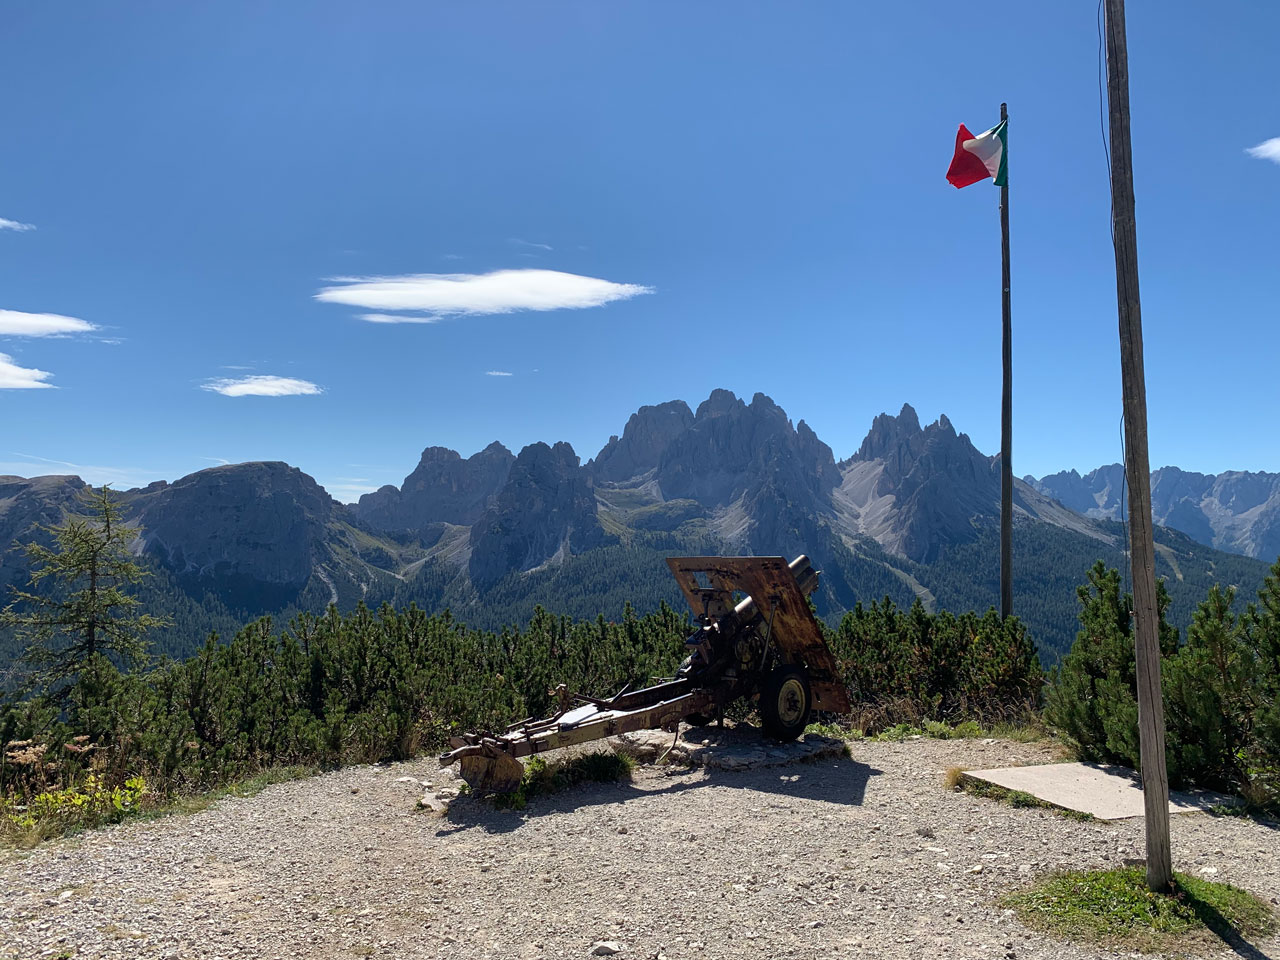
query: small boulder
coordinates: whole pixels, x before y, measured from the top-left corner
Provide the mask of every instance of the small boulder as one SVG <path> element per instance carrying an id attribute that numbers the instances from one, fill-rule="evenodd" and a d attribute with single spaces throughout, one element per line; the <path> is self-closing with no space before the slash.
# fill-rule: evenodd
<path id="1" fill-rule="evenodd" d="M 443 817 L 447 815 L 450 804 L 450 800 L 431 793 L 427 793 L 419 800 L 418 805 L 420 809 L 427 810 L 437 816 Z"/>

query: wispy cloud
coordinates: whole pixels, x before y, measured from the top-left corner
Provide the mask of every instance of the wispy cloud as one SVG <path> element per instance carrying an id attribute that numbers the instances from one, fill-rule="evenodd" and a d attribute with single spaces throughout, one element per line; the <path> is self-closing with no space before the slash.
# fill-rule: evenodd
<path id="1" fill-rule="evenodd" d="M 10 230 L 18 232 L 23 232 L 35 230 L 37 228 L 32 224 L 24 223 L 0 217 L 0 230 Z"/>
<path id="2" fill-rule="evenodd" d="M 316 384 L 305 380 L 268 375 L 252 375 L 241 378 L 219 378 L 210 380 L 203 384 L 201 388 L 230 397 L 254 396 L 271 397 L 306 395 L 317 395 L 323 392 L 322 388 Z"/>
<path id="3" fill-rule="evenodd" d="M 513 246 L 537 249 L 550 252 L 554 249 L 550 244 L 529 241 L 519 238 L 510 238 L 507 242 Z"/>
<path id="4" fill-rule="evenodd" d="M 484 375 L 494 377 L 509 377 L 513 376 L 512 372 L 495 370 L 490 370 Z"/>
<path id="5" fill-rule="evenodd" d="M 321 482 L 323 487 L 329 494 L 342 502 L 347 503 L 355 502 L 364 494 L 375 492 L 379 488 L 366 484 L 357 484 L 341 482 Z"/>
<path id="6" fill-rule="evenodd" d="M 1269 160 L 1280 165 L 1280 137 L 1275 137 L 1267 140 L 1253 147 L 1247 148 L 1246 151 L 1249 155 L 1255 158 Z"/>
<path id="7" fill-rule="evenodd" d="M 403 323 L 416 324 L 429 324 L 438 323 L 441 318 L 433 316 L 399 315 L 379 313 L 358 314 L 358 318 L 370 323 L 389 324 L 399 324 Z"/>
<path id="8" fill-rule="evenodd" d="M 521 311 L 544 311 L 595 307 L 653 292 L 649 286 L 617 282 L 542 269 L 511 269 L 482 274 L 421 274 L 413 275 L 334 278 L 331 282 L 341 285 L 324 287 L 315 296 L 317 300 L 380 311 L 405 311 L 435 319 L 452 316 L 476 316 L 506 314 Z M 380 323 L 392 322 L 385 312 L 365 316 L 377 316 Z M 420 318 L 406 316 L 398 322 L 422 322 Z"/>
<path id="9" fill-rule="evenodd" d="M 218 465 L 228 465 L 232 462 L 224 458 L 216 457 L 200 456 L 198 459 L 210 461 Z"/>
<path id="10" fill-rule="evenodd" d="M 120 489 L 142 485 L 155 479 L 157 471 L 134 467 L 118 467 L 82 464 L 16 452 L 8 453 L 19 460 L 0 462 L 0 474 L 14 474 L 27 477 L 45 475 L 75 475 L 92 484 L 111 484 Z"/>
<path id="11" fill-rule="evenodd" d="M 28 313 L 0 308 L 0 336 L 49 337 L 91 332 L 97 329 L 93 324 L 78 318 L 46 313 Z"/>
<path id="12" fill-rule="evenodd" d="M 13 362 L 12 357 L 6 354 L 0 353 L 0 389 L 31 389 L 54 388 L 55 385 L 45 382 L 53 373 L 33 368 L 24 368 Z"/>

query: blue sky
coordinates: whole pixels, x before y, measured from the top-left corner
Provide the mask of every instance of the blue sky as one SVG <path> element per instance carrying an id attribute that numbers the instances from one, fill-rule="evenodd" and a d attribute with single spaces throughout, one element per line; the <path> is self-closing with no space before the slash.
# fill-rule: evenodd
<path id="1" fill-rule="evenodd" d="M 1100 139 L 1095 3 L 994 3 L 973 17 L 948 4 L 754 3 L 222 3 L 215 4 L 7 5 L 0 40 L 0 384 L 49 386 L 0 390 L 0 473 L 75 472 L 124 487 L 229 461 L 279 458 L 304 468 L 343 500 L 409 473 L 424 445 L 448 445 L 468 455 L 496 438 L 511 447 L 564 438 L 587 460 L 639 405 L 683 397 L 694 406 L 715 387 L 768 394 L 847 457 L 877 414 L 910 401 L 927 421 L 944 412 L 987 453 L 999 439 L 999 238 L 995 188 L 981 183 L 957 192 L 944 181 L 957 123 L 985 130 L 1009 101 L 1015 355 L 1015 471 L 1024 475 L 1120 459 L 1120 387 L 1106 173 Z M 1274 76 L 1280 5 L 1230 2 L 1213 14 L 1181 1 L 1129 9 L 1134 149 L 1153 466 L 1280 470 L 1275 418 L 1279 291 L 1280 143 L 1280 111 Z"/>

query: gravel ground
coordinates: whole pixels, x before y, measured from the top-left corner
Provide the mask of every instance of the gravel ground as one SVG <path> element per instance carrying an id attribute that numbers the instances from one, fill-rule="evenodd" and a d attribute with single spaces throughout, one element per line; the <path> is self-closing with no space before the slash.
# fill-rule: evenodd
<path id="1" fill-rule="evenodd" d="M 1048 870 L 1113 866 L 1142 854 L 1142 821 L 1080 823 L 1040 809 L 1024 809 L 943 790 L 939 780 L 949 765 L 976 768 L 1053 760 L 1049 746 L 1006 742 L 916 740 L 853 743 L 852 757 L 743 770 L 641 766 L 630 784 L 591 785 L 533 802 L 525 812 L 499 812 L 474 799 L 457 800 L 444 819 L 417 808 L 421 780 L 448 785 L 431 760 L 385 767 L 360 767 L 269 788 L 256 797 L 224 800 L 200 814 L 120 826 L 0 859 L 0 957 L 298 958 L 303 957 L 586 958 L 602 940 L 616 943 L 621 960 L 838 957 L 1075 958 L 1110 954 L 1063 944 L 1025 929 L 993 903 L 1000 893 Z M 1192 814 L 1173 819 L 1174 863 L 1185 872 L 1216 868 L 1215 878 L 1243 886 L 1275 902 L 1280 896 L 1280 833 L 1248 820 Z M 1224 955 L 1280 956 L 1280 938 L 1220 953 Z"/>

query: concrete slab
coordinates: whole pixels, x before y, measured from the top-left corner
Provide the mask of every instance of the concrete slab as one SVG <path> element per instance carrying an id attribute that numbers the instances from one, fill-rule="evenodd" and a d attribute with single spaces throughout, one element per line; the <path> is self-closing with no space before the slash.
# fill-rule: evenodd
<path id="1" fill-rule="evenodd" d="M 966 776 L 1007 789 L 1025 792 L 1046 803 L 1067 809 L 1090 814 L 1105 821 L 1144 816 L 1144 805 L 1140 774 L 1126 767 L 1091 763 L 1061 763 L 1043 765 L 964 771 Z M 1235 798 L 1206 791 L 1170 791 L 1170 814 L 1198 812 L 1218 804 L 1231 805 L 1239 801 Z"/>

